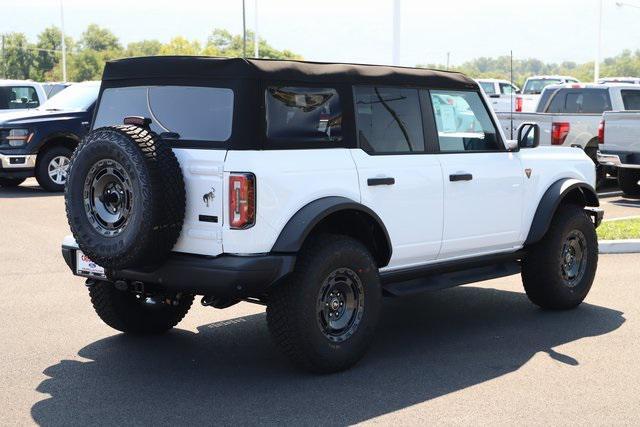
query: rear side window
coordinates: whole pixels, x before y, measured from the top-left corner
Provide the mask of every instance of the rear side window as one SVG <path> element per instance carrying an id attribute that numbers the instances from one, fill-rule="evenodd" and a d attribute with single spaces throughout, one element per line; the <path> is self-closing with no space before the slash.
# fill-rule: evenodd
<path id="1" fill-rule="evenodd" d="M 504 83 L 500 83 L 500 88 L 501 94 L 509 95 L 517 93 L 516 92 L 516 90 L 512 85 Z"/>
<path id="2" fill-rule="evenodd" d="M 480 82 L 480 85 L 485 93 L 488 95 L 491 95 L 496 93 L 495 90 L 495 86 L 493 82 Z"/>
<path id="3" fill-rule="evenodd" d="M 559 84 L 563 82 L 558 79 L 528 79 L 522 92 L 525 94 L 538 94 L 542 93 L 543 89 L 547 86 L 554 84 Z"/>
<path id="4" fill-rule="evenodd" d="M 359 146 L 369 153 L 408 153 L 424 151 L 424 138 L 419 93 L 417 89 L 413 89 L 386 87 L 359 86 L 354 88 L 356 119 Z"/>
<path id="5" fill-rule="evenodd" d="M 554 100 L 551 105 L 550 112 L 555 113 L 573 113 L 598 114 L 612 109 L 609 95 L 607 89 L 592 89 L 590 90 L 569 90 L 565 91 L 562 97 L 558 96 L 558 101 Z"/>
<path id="6" fill-rule="evenodd" d="M 640 110 L 640 91 L 634 90 L 621 90 L 621 94 L 625 110 Z"/>
<path id="7" fill-rule="evenodd" d="M 28 86 L 6 86 L 4 87 L 0 87 L 0 110 L 7 109 L 18 109 L 35 108 L 39 106 L 40 102 L 36 92 L 35 88 Z"/>
<path id="8" fill-rule="evenodd" d="M 430 92 L 438 134 L 440 152 L 494 151 L 502 150 L 501 145 L 498 140 L 497 131 L 478 93 L 470 91 L 444 91 L 434 90 Z"/>
<path id="9" fill-rule="evenodd" d="M 334 143 L 342 140 L 342 113 L 339 96 L 336 90 L 332 88 L 322 88 L 279 86 L 271 86 L 267 88 L 265 96 L 267 137 L 271 140 L 303 145 L 307 143 Z"/>
<path id="10" fill-rule="evenodd" d="M 112 88 L 104 89 L 93 128 L 121 124 L 126 116 L 142 116 L 152 119 L 151 128 L 154 132 L 178 134 L 176 139 L 190 141 L 213 141 L 220 142 L 228 140 L 231 136 L 233 116 L 234 92 L 228 88 L 195 87 L 183 86 L 140 86 L 136 87 Z"/>
<path id="11" fill-rule="evenodd" d="M 536 108 L 536 112 L 546 112 L 549 101 L 554 94 L 557 93 L 558 89 L 556 88 L 546 88 L 542 93 L 542 94 L 538 102 L 538 104 Z"/>

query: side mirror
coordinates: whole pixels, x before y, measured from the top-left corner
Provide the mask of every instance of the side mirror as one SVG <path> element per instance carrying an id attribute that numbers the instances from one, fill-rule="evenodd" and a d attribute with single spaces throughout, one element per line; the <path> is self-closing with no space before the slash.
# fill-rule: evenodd
<path id="1" fill-rule="evenodd" d="M 518 128 L 517 133 L 517 143 L 520 148 L 534 148 L 538 146 L 540 141 L 540 128 L 538 124 L 529 122 L 526 122 L 521 124 Z"/>

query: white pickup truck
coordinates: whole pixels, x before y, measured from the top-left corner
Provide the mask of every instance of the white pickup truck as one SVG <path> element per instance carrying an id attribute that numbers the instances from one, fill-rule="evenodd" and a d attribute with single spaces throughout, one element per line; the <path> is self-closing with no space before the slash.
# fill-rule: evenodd
<path id="1" fill-rule="evenodd" d="M 25 80 L 0 80 L 0 113 L 4 112 L 36 108 L 46 101 L 48 97 L 42 85 L 36 82 Z"/>
<path id="2" fill-rule="evenodd" d="M 506 136 L 514 135 L 519 126 L 523 123 L 530 122 L 537 123 L 541 130 L 541 136 L 540 145 L 550 145 L 582 148 L 597 165 L 598 137 L 598 131 L 603 112 L 609 111 L 623 111 L 636 104 L 633 100 L 640 96 L 640 89 L 639 85 L 603 84 L 568 84 L 548 86 L 543 92 L 538 112 L 532 113 L 496 113 Z M 599 178 L 604 180 L 604 170 L 600 170 Z"/>
<path id="3" fill-rule="evenodd" d="M 554 85 L 572 83 L 579 83 L 579 80 L 570 76 L 532 76 L 526 80 L 521 95 L 517 96 L 516 99 L 515 111 L 520 112 L 535 112 L 542 93 L 545 88 L 550 85 Z"/>
<path id="4" fill-rule="evenodd" d="M 598 155 L 598 161 L 603 165 L 617 169 L 618 181 L 621 190 L 627 195 L 636 196 L 640 195 L 640 151 L 640 111 L 604 112 L 600 134 L 600 151 Z M 626 103 L 629 110 L 640 110 L 640 93 L 626 96 Z"/>

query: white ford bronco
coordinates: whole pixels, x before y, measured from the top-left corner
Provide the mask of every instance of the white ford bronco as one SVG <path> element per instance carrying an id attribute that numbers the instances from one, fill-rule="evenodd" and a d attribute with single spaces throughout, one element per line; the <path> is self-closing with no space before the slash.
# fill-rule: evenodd
<path id="1" fill-rule="evenodd" d="M 522 124 L 517 141 L 506 140 L 477 83 L 461 74 L 420 69 L 363 65 L 192 57 L 150 57 L 110 61 L 106 66 L 91 129 L 72 156 L 65 196 L 67 215 L 72 233 L 62 244 L 63 257 L 75 275 L 86 276 L 91 300 L 99 317 L 114 329 L 133 334 L 159 333 L 174 327 L 185 316 L 197 294 L 202 296 L 202 305 L 223 309 L 243 300 L 266 305 L 268 327 L 281 350 L 302 369 L 324 373 L 347 369 L 362 357 L 373 338 L 383 296 L 409 295 L 521 273 L 525 290 L 532 302 L 546 309 L 569 309 L 578 306 L 588 294 L 596 273 L 598 254 L 595 229 L 601 221 L 593 164 L 581 149 L 538 147 L 539 129 L 536 124 Z"/>

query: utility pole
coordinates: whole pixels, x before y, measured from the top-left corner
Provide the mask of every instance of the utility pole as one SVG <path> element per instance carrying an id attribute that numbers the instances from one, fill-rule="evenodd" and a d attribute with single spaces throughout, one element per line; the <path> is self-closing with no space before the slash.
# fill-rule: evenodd
<path id="1" fill-rule="evenodd" d="M 394 0 L 393 9 L 393 42 L 392 61 L 393 65 L 400 65 L 400 45 L 401 23 L 401 0 Z"/>
<path id="2" fill-rule="evenodd" d="M 255 58 L 259 58 L 259 41 L 258 20 L 258 0 L 254 0 L 254 56 Z"/>
<path id="3" fill-rule="evenodd" d="M 450 67 L 450 56 L 451 52 L 447 52 L 446 55 L 446 70 L 448 71 Z"/>
<path id="4" fill-rule="evenodd" d="M 60 5 L 61 27 L 61 38 L 62 60 L 62 66 L 63 82 L 67 81 L 66 57 L 66 44 L 65 40 L 64 19 L 63 0 L 60 0 Z"/>
<path id="5" fill-rule="evenodd" d="M 246 33 L 246 13 L 245 0 L 242 0 L 242 15 L 243 35 L 243 58 L 247 58 L 246 51 L 246 46 L 247 42 Z"/>
<path id="6" fill-rule="evenodd" d="M 7 67 L 5 61 L 5 36 L 3 33 L 1 36 L 1 57 L 2 61 L 3 75 L 6 80 L 7 77 Z"/>
<path id="7" fill-rule="evenodd" d="M 603 0 L 598 0 L 598 8 L 597 37 L 596 56 L 594 66 L 594 82 L 598 82 L 600 75 L 601 50 L 602 48 L 602 30 L 603 8 Z"/>

